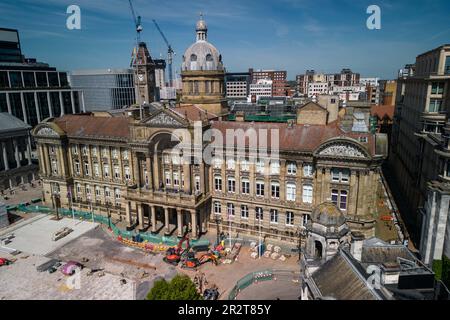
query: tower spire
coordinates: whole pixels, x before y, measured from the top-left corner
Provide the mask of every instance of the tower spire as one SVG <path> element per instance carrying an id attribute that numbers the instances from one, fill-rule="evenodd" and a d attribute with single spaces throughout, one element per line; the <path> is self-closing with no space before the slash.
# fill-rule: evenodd
<path id="1" fill-rule="evenodd" d="M 206 41 L 207 39 L 207 27 L 206 23 L 203 18 L 203 13 L 201 12 L 198 14 L 200 15 L 200 19 L 198 21 L 196 25 L 197 41 Z"/>

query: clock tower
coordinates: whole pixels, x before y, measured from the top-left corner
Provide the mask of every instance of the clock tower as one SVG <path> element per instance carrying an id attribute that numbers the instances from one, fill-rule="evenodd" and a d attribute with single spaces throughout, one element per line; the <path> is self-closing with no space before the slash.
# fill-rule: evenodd
<path id="1" fill-rule="evenodd" d="M 140 105 L 146 103 L 150 103 L 155 101 L 155 64 L 153 60 L 150 55 L 145 42 L 140 42 L 137 52 L 134 52 L 134 59 L 132 64 L 134 71 L 134 78 L 136 99 L 136 103 Z"/>

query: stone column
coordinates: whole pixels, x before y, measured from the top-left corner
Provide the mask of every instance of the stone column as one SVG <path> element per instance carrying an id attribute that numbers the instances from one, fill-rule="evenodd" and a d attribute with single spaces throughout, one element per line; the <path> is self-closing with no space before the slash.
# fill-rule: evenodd
<path id="1" fill-rule="evenodd" d="M 152 177 L 151 170 L 151 157 L 152 156 L 148 155 L 146 157 L 146 167 L 147 171 L 148 187 L 149 189 L 153 189 Z"/>
<path id="2" fill-rule="evenodd" d="M 2 148 L 3 158 L 5 166 L 5 171 L 9 170 L 8 155 L 7 150 L 7 146 L 6 142 L 2 141 L 1 144 L 2 144 Z"/>
<path id="3" fill-rule="evenodd" d="M 183 216 L 181 211 L 182 210 L 178 208 L 176 209 L 177 213 L 177 234 L 180 239 L 183 235 Z"/>
<path id="4" fill-rule="evenodd" d="M 14 150 L 15 154 L 16 167 L 18 168 L 21 167 L 19 155 L 19 148 L 18 141 L 17 139 L 13 139 Z"/>
<path id="5" fill-rule="evenodd" d="M 155 206 L 150 206 L 151 214 L 151 231 L 152 233 L 156 233 L 157 229 L 156 214 L 156 210 Z"/>
<path id="6" fill-rule="evenodd" d="M 63 116 L 65 113 L 64 106 L 63 102 L 62 93 L 63 92 L 59 91 L 59 95 L 60 105 L 61 112 L 60 116 Z"/>
<path id="7" fill-rule="evenodd" d="M 126 201 L 126 217 L 127 227 L 130 228 L 131 228 L 132 222 L 131 212 L 130 203 L 129 201 Z"/>
<path id="8" fill-rule="evenodd" d="M 41 145 L 41 147 L 43 151 L 43 165 L 45 169 L 45 174 L 48 175 L 52 175 L 52 173 L 50 165 L 50 161 L 48 151 L 48 147 L 45 145 Z"/>
<path id="9" fill-rule="evenodd" d="M 27 141 L 27 154 L 28 164 L 30 165 L 32 164 L 31 151 L 31 139 L 29 135 L 28 134 Z"/>
<path id="10" fill-rule="evenodd" d="M 197 239 L 198 238 L 197 227 L 197 221 L 196 210 L 192 210 L 190 211 L 191 217 L 192 233 L 192 237 L 193 239 Z"/>
<path id="11" fill-rule="evenodd" d="M 140 171 L 138 157 L 137 153 L 133 153 L 132 155 L 133 167 L 133 174 L 135 183 L 140 187 L 141 185 Z"/>
<path id="12" fill-rule="evenodd" d="M 170 233 L 169 215 L 169 207 L 164 207 L 165 219 L 165 232 L 164 230 L 165 235 L 169 235 Z"/>
<path id="13" fill-rule="evenodd" d="M 59 164 L 62 176 L 65 177 L 67 176 L 66 165 L 66 161 L 64 161 L 64 156 L 63 149 L 62 145 L 57 147 L 59 154 Z M 79 164 L 82 165 L 82 163 Z"/>
<path id="14" fill-rule="evenodd" d="M 153 168 L 154 188 L 155 190 L 159 190 L 160 186 L 159 181 L 159 171 L 158 156 L 156 150 L 153 156 Z"/>
<path id="15" fill-rule="evenodd" d="M 75 110 L 74 96 L 73 91 L 70 91 L 71 97 L 71 101 L 72 113 L 74 114 L 76 113 Z"/>
<path id="16" fill-rule="evenodd" d="M 190 166 L 187 162 L 186 164 L 183 164 L 184 183 L 184 191 L 185 193 L 190 194 L 191 192 L 191 173 Z"/>
<path id="17" fill-rule="evenodd" d="M 139 225 L 138 229 L 141 231 L 144 229 L 144 224 L 143 209 L 143 205 L 140 203 L 137 204 L 138 211 L 138 215 Z"/>
<path id="18" fill-rule="evenodd" d="M 9 93 L 6 93 L 6 97 L 7 105 L 8 113 L 11 114 L 12 114 L 12 111 L 10 102 Z"/>

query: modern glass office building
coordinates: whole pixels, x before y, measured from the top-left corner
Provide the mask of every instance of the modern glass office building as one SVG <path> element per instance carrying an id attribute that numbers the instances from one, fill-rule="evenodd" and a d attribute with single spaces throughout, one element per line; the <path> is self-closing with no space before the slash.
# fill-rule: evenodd
<path id="1" fill-rule="evenodd" d="M 70 84 L 75 89 L 83 92 L 85 107 L 87 111 L 103 111 L 115 109 L 120 109 L 125 106 L 129 106 L 135 103 L 135 89 L 132 69 L 106 69 L 102 70 L 81 70 L 70 72 Z"/>
<path id="2" fill-rule="evenodd" d="M 58 71 L 54 68 L 45 63 L 37 62 L 36 59 L 25 58 L 22 54 L 17 30 L 11 29 L 0 28 L 0 112 L 6 112 L 18 118 L 33 127 L 46 118 L 51 117 L 58 117 L 61 115 L 79 113 L 83 110 L 82 101 L 82 96 L 77 90 L 73 90 L 69 85 L 68 80 L 67 73 Z"/>

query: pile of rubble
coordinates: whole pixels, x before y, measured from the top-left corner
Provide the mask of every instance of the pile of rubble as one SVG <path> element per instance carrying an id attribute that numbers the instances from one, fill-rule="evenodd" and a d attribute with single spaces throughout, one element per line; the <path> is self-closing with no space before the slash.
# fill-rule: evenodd
<path id="1" fill-rule="evenodd" d="M 285 261 L 289 256 L 282 254 L 282 252 L 281 247 L 272 245 L 273 244 L 268 244 L 264 249 L 264 244 L 257 244 L 256 242 L 252 242 L 250 245 L 251 251 L 251 256 L 254 260 L 261 256 L 267 258 L 272 258 L 270 259 L 276 260 Z"/>

